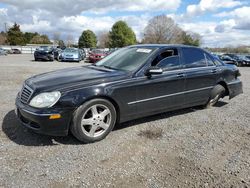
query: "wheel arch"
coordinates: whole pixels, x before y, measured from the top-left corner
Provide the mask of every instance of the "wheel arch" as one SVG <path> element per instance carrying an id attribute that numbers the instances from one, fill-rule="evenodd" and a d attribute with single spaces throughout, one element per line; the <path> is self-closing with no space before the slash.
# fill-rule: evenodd
<path id="1" fill-rule="evenodd" d="M 230 95 L 229 94 L 229 90 L 227 85 L 225 81 L 220 81 L 216 84 L 222 85 L 225 89 L 226 91 L 223 97 L 226 96 Z"/>

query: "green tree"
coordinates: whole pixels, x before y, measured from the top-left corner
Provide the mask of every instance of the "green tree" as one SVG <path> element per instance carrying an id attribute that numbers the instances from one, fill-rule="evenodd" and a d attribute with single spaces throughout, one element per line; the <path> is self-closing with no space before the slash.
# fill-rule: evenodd
<path id="1" fill-rule="evenodd" d="M 30 42 L 33 44 L 51 44 L 51 42 L 48 37 L 47 35 L 38 35 L 40 34 L 36 35 L 32 38 Z"/>
<path id="2" fill-rule="evenodd" d="M 136 38 L 135 34 L 132 29 L 128 26 L 126 22 L 122 21 L 118 21 L 113 25 L 111 30 L 109 34 L 110 42 L 110 47 L 122 47 L 134 44 L 136 44 Z"/>
<path id="3" fill-rule="evenodd" d="M 10 45 L 23 45 L 25 44 L 25 40 L 23 34 L 20 29 L 20 25 L 16 24 L 18 23 L 13 23 L 15 24 L 8 30 L 7 35 L 7 40 Z"/>
<path id="4" fill-rule="evenodd" d="M 36 31 L 35 33 L 29 32 L 25 32 L 24 35 L 25 43 L 28 44 L 26 43 L 31 43 L 32 38 L 37 35 L 39 35 Z"/>
<path id="5" fill-rule="evenodd" d="M 85 32 L 84 30 L 79 38 L 79 41 L 78 42 L 79 48 L 91 48 L 96 47 L 97 42 L 97 38 L 93 31 L 89 30 L 85 30 Z"/>
<path id="6" fill-rule="evenodd" d="M 191 33 L 183 32 L 182 37 L 183 42 L 182 43 L 186 45 L 196 46 L 200 46 L 201 42 L 201 38 L 199 34 L 195 33 Z"/>

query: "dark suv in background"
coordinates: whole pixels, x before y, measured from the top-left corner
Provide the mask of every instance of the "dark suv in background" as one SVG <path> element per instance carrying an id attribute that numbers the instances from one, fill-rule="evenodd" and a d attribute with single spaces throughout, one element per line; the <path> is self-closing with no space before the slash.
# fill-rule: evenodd
<path id="1" fill-rule="evenodd" d="M 34 57 L 35 61 L 41 60 L 52 61 L 54 60 L 54 48 L 47 46 L 40 46 L 39 49 L 38 47 L 34 53 Z"/>
<path id="2" fill-rule="evenodd" d="M 241 67 L 242 66 L 246 66 L 250 65 L 250 59 L 243 55 L 239 55 L 228 53 L 227 54 L 223 54 L 223 56 L 227 56 L 231 58 L 235 61 L 237 66 Z"/>

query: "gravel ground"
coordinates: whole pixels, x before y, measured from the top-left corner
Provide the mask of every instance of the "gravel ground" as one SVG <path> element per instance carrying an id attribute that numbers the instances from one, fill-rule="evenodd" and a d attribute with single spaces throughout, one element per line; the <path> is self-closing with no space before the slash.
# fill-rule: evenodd
<path id="1" fill-rule="evenodd" d="M 84 145 L 78 142 L 73 136 L 61 137 L 50 137 L 36 134 L 20 126 L 14 114 L 14 105 L 15 97 L 25 79 L 35 74 L 57 69 L 64 67 L 79 66 L 84 64 L 49 62 L 32 62 L 32 55 L 11 55 L 0 57 L 0 119 L 1 123 L 0 134 L 0 187 L 134 187 L 250 187 L 250 109 L 249 105 L 250 97 L 250 67 L 240 68 L 241 76 L 244 86 L 244 93 L 229 101 L 226 97 L 215 107 L 204 109 L 196 107 L 162 114 L 121 124 L 103 141 Z"/>

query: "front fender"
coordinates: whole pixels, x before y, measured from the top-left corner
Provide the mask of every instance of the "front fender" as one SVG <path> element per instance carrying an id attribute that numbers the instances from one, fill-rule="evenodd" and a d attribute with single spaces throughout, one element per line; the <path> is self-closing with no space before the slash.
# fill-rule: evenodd
<path id="1" fill-rule="evenodd" d="M 104 88 L 104 86 L 100 85 L 96 86 L 93 86 L 85 87 L 67 91 L 63 93 L 61 98 L 59 102 L 62 106 L 77 107 L 78 107 L 84 103 L 85 102 L 93 98 L 97 98 L 99 96 L 105 96 L 110 97 L 111 93 L 110 89 Z"/>

